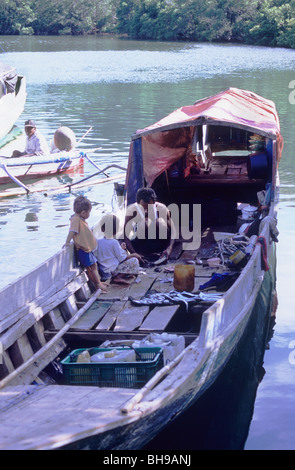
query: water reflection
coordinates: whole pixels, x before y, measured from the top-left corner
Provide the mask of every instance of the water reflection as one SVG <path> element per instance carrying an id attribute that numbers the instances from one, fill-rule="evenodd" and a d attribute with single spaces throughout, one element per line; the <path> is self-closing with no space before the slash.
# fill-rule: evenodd
<path id="1" fill-rule="evenodd" d="M 25 222 L 37 222 L 38 220 L 37 214 L 33 212 L 30 212 L 26 214 L 25 218 Z M 32 225 L 28 225 L 27 223 L 26 227 L 28 231 L 37 231 L 39 226 L 39 225 L 36 224 Z"/>
<path id="2" fill-rule="evenodd" d="M 26 222 L 30 221 L 28 222 L 38 221 L 38 218 L 36 214 L 31 212 L 27 214 L 26 215 L 25 220 Z"/>

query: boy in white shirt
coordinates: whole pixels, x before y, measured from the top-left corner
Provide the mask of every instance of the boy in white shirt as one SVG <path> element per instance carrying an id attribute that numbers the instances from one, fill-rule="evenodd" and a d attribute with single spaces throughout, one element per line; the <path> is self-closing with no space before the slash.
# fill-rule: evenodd
<path id="1" fill-rule="evenodd" d="M 101 229 L 104 234 L 104 238 L 98 239 L 97 244 L 96 256 L 98 261 L 99 269 L 102 281 L 110 279 L 115 283 L 129 284 L 128 279 L 126 279 L 138 274 L 139 270 L 139 262 L 142 261 L 142 257 L 136 253 L 128 254 L 114 237 L 116 233 L 118 225 L 118 220 L 116 216 L 112 214 L 107 214 L 100 222 Z"/>

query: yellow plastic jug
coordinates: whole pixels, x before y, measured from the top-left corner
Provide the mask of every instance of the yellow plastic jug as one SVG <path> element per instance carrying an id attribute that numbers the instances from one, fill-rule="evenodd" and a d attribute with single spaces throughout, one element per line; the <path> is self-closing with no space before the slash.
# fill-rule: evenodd
<path id="1" fill-rule="evenodd" d="M 193 291 L 195 282 L 195 266 L 193 265 L 176 265 L 174 271 L 174 288 L 178 291 Z"/>

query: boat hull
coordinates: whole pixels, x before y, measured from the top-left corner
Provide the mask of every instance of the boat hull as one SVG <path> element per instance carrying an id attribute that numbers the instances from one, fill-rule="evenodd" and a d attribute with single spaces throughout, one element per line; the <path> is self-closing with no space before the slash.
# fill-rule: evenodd
<path id="1" fill-rule="evenodd" d="M 125 404 L 130 393 L 123 394 L 114 419 L 105 423 L 104 411 L 99 403 L 101 392 L 104 399 L 113 392 L 118 395 L 118 391 L 108 388 L 104 390 L 96 387 L 86 387 L 85 394 L 92 393 L 96 397 L 97 405 L 92 405 L 90 409 L 86 406 L 85 411 L 93 413 L 91 417 L 94 421 L 90 424 L 86 418 L 80 423 L 76 433 L 69 430 L 75 428 L 76 418 L 69 403 L 63 413 L 62 431 L 55 427 L 54 417 L 39 416 L 38 429 L 46 425 L 46 437 L 40 439 L 34 431 L 30 438 L 20 439 L 15 436 L 11 444 L 4 444 L 2 448 L 37 449 L 49 449 L 62 448 L 118 450 L 137 449 L 141 448 L 173 420 L 192 406 L 211 386 L 222 371 L 236 349 L 245 331 L 258 300 L 264 304 L 262 310 L 265 316 L 269 313 L 275 282 L 275 258 L 274 241 L 268 244 L 268 271 L 262 270 L 260 264 L 261 254 L 258 246 L 247 266 L 237 281 L 225 294 L 221 301 L 216 302 L 203 313 L 201 330 L 196 339 L 184 350 L 180 360 L 167 376 L 153 387 L 130 408 Z M 5 397 L 7 385 L 16 386 L 24 381 L 29 385 L 31 374 L 28 370 L 25 374 L 19 369 L 2 381 L 3 391 Z M 41 393 L 56 393 L 71 397 L 69 387 L 50 385 L 41 391 L 32 392 L 41 395 L 40 405 L 48 407 L 48 398 Z M 46 280 L 49 275 L 57 276 L 55 266 L 63 267 L 63 272 L 68 272 L 67 264 L 71 259 L 70 255 L 67 262 L 60 263 L 59 258 L 52 259 L 52 263 L 42 267 L 46 276 L 45 285 L 50 285 Z M 30 296 L 33 300 L 43 290 L 41 285 L 27 281 L 30 286 Z M 30 368 L 41 367 L 41 356 L 30 361 Z M 2 328 L 7 328 L 9 320 L 15 324 L 14 313 L 7 317 Z M 6 295 L 7 305 L 3 305 L 6 311 L 15 310 Z M 47 307 L 41 307 L 44 313 L 55 305 L 52 299 Z M 10 413 L 4 413 L 2 422 L 4 427 Z M 72 387 L 73 393 L 82 393 L 81 387 Z M 22 306 L 23 300 L 16 296 L 15 300 Z M 52 353 L 52 359 L 59 353 L 55 348 Z M 49 349 L 43 351 L 47 362 Z M 18 426 L 13 432 L 21 432 L 22 427 Z M 60 330 L 59 338 L 64 337 L 64 332 Z M 56 302 L 61 302 L 63 297 L 59 296 Z M 265 226 L 264 236 L 268 239 Z M 37 396 L 29 406 L 33 406 Z M 28 296 L 28 290 L 22 294 Z M 52 425 L 55 431 L 49 431 Z M 245 294 L 247 301 L 242 301 Z M 236 308 L 238 302 L 240 308 Z M 132 391 L 131 395 L 137 391 Z"/>
<path id="2" fill-rule="evenodd" d="M 9 93 L 3 96 L 0 101 L 0 139 L 7 135 L 19 117 L 22 113 L 24 109 L 27 94 L 26 91 L 26 78 L 19 75 L 18 79 L 18 83 L 16 89 L 17 91 L 13 93 Z"/>
<path id="3" fill-rule="evenodd" d="M 272 310 L 272 301 L 275 290 L 275 269 L 276 261 L 274 255 L 270 261 L 270 270 L 265 275 L 252 304 L 235 329 L 226 337 L 212 362 L 212 355 L 206 354 L 203 361 L 198 364 L 198 368 L 193 371 L 193 362 L 191 376 L 181 388 L 181 392 L 172 397 L 165 406 L 159 408 L 153 412 L 142 417 L 135 422 L 80 441 L 63 447 L 68 450 L 137 450 L 141 449 L 180 416 L 191 408 L 205 393 L 213 384 L 226 366 L 243 337 L 246 333 L 247 327 L 252 317 L 259 317 L 255 334 L 256 341 L 263 346 L 256 352 L 263 356 L 269 329 L 269 323 Z M 195 421 L 197 430 L 198 417 L 196 414 Z M 253 367 L 253 363 L 248 362 L 248 368 Z"/>
<path id="4" fill-rule="evenodd" d="M 68 152 L 61 156 L 57 156 L 53 154 L 47 157 L 39 156 L 41 157 L 26 157 L 3 159 L 0 161 L 6 165 L 6 167 L 10 174 L 21 181 L 32 179 L 40 178 L 63 173 L 68 173 L 76 170 L 84 165 L 83 152 L 76 152 L 72 153 Z M 6 184 L 12 181 L 3 168 L 0 168 L 0 184 Z"/>

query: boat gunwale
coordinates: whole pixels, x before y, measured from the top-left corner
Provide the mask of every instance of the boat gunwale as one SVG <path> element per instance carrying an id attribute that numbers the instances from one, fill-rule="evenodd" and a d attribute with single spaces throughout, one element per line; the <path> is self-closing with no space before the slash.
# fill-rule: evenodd
<path id="1" fill-rule="evenodd" d="M 5 163 L 6 167 L 12 168 L 16 167 L 18 168 L 24 166 L 48 165 L 62 163 L 79 159 L 84 157 L 84 152 L 79 150 L 80 149 L 76 149 L 65 153 L 67 155 L 54 158 L 53 156 L 59 153 L 53 153 L 51 159 L 41 160 L 39 161 L 35 159 L 35 156 L 21 157 L 18 159 L 13 158 L 15 157 L 3 158 L 0 157 L 0 163 Z M 16 160 L 22 160 L 18 163 L 17 161 L 10 162 L 11 159 Z M 47 157 L 42 155 L 41 155 L 37 158 Z M 25 162 L 24 158 L 28 158 Z"/>

